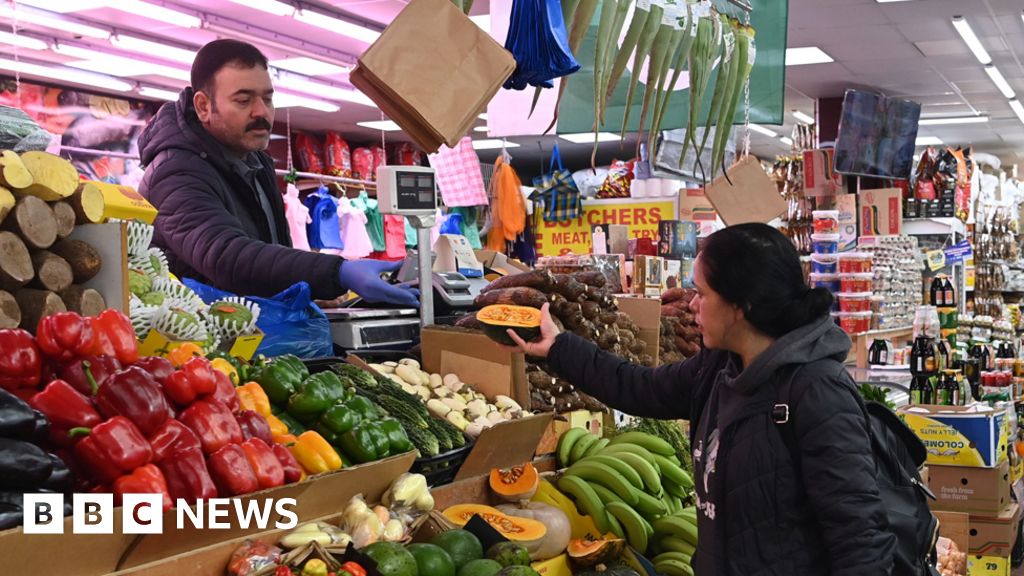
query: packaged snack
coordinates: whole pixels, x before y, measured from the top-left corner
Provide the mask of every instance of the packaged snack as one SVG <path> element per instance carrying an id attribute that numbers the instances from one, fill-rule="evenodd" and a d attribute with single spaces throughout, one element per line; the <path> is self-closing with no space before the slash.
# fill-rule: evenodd
<path id="1" fill-rule="evenodd" d="M 300 132 L 295 136 L 294 151 L 295 156 L 294 160 L 300 171 L 323 174 L 325 169 L 322 158 L 322 148 L 318 137 L 304 132 Z"/>
<path id="2" fill-rule="evenodd" d="M 351 177 L 352 173 L 352 162 L 350 149 L 348 144 L 338 133 L 331 131 L 327 131 L 325 138 L 324 153 L 326 168 L 329 174 L 336 176 L 347 177 Z"/>
<path id="3" fill-rule="evenodd" d="M 819 254 L 835 254 L 838 250 L 838 245 L 840 238 L 840 234 L 811 234 L 812 246 L 812 252 Z"/>

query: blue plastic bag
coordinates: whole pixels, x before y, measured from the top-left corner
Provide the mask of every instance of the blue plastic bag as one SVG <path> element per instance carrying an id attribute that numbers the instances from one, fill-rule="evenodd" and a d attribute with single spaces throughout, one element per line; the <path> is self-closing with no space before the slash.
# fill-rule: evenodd
<path id="1" fill-rule="evenodd" d="M 245 296 L 260 306 L 260 315 L 256 325 L 264 332 L 264 338 L 257 350 L 258 355 L 275 356 L 293 354 L 301 358 L 315 358 L 333 355 L 333 341 L 328 320 L 322 311 L 313 303 L 309 286 L 306 282 L 299 282 L 271 298 Z M 208 304 L 235 295 L 187 278 L 182 281 Z"/>
<path id="2" fill-rule="evenodd" d="M 463 216 L 459 213 L 449 213 L 440 228 L 440 234 L 445 235 L 462 235 L 461 225 Z"/>

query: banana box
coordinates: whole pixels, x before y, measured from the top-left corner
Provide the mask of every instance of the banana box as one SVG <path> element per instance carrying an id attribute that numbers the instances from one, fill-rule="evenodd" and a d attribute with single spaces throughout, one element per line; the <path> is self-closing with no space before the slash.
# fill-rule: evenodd
<path id="1" fill-rule="evenodd" d="M 568 555 L 563 553 L 551 559 L 532 563 L 531 566 L 540 576 L 574 576 L 569 562 Z"/>
<path id="2" fill-rule="evenodd" d="M 995 556 L 979 556 L 971 554 L 967 556 L 968 576 L 1011 576 L 1011 559 Z"/>
<path id="3" fill-rule="evenodd" d="M 1009 420 L 1006 407 L 995 408 L 977 405 L 967 407 L 949 406 L 913 405 L 899 409 L 899 415 L 922 441 L 927 451 L 927 462 L 931 465 L 941 465 L 992 468 L 997 466 L 1007 459 L 1007 450 L 1009 439 Z"/>

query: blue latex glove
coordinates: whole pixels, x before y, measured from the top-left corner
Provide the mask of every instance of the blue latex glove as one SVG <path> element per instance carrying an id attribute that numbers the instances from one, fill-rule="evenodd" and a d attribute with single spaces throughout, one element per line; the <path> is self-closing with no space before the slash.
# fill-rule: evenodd
<path id="1" fill-rule="evenodd" d="M 369 303 L 381 302 L 408 307 L 419 307 L 419 290 L 405 285 L 392 285 L 380 277 L 384 274 L 398 270 L 401 266 L 402 262 L 390 262 L 368 259 L 359 260 L 345 260 L 340 267 L 339 280 L 343 287 L 356 293 Z"/>

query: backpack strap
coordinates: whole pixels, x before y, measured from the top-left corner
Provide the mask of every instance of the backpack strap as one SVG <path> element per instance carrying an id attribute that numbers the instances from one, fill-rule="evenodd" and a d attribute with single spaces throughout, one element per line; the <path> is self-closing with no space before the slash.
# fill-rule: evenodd
<path id="1" fill-rule="evenodd" d="M 799 451 L 794 429 L 790 423 L 793 415 L 792 392 L 792 384 L 797 374 L 804 365 L 798 365 L 787 367 L 788 374 L 781 375 L 774 380 L 777 387 L 776 402 L 771 409 L 770 418 L 776 424 L 780 434 L 789 451 L 793 465 L 799 469 Z"/>

